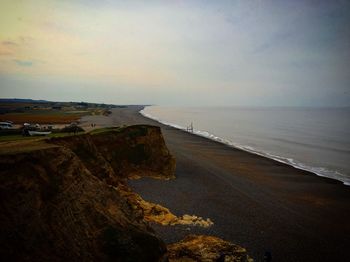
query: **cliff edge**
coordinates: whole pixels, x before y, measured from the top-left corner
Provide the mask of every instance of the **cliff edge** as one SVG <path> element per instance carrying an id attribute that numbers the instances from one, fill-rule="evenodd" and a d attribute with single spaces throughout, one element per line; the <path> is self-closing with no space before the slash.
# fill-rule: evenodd
<path id="1" fill-rule="evenodd" d="M 109 128 L 81 135 L 35 141 L 27 141 L 4 145 L 0 152 L 0 260 L 5 261 L 166 261 L 170 258 L 166 246 L 163 241 L 156 236 L 147 221 L 164 222 L 164 217 L 171 217 L 172 224 L 182 220 L 171 214 L 169 210 L 156 204 L 146 202 L 125 184 L 126 179 L 148 176 L 160 179 L 174 179 L 175 169 L 175 159 L 169 152 L 166 146 L 159 127 L 139 125 L 120 128 Z M 173 257 L 181 260 L 181 245 L 171 247 Z"/>

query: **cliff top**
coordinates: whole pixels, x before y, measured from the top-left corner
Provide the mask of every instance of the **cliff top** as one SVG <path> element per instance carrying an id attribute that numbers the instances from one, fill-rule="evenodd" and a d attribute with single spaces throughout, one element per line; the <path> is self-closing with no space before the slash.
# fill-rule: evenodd
<path id="1" fill-rule="evenodd" d="M 91 135 L 89 136 L 116 134 L 125 132 L 127 136 L 129 132 L 133 130 L 134 132 L 129 134 L 131 136 L 135 134 L 135 130 L 139 130 L 139 134 L 146 133 L 147 129 L 152 128 L 158 128 L 146 125 L 133 125 L 135 126 L 111 127 L 105 128 L 95 129 L 90 132 L 86 133 L 80 133 L 76 134 L 70 133 L 59 133 L 53 134 L 49 137 L 23 137 L 23 139 L 9 140 L 0 141 L 0 155 L 15 154 L 20 153 L 24 153 L 33 151 L 46 149 L 59 146 L 52 143 L 55 139 L 61 138 L 65 138 L 81 136 L 85 137 Z"/>

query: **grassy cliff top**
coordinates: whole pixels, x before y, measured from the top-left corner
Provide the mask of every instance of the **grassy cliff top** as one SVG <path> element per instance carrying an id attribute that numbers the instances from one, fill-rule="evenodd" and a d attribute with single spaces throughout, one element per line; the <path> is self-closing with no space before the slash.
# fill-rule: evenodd
<path id="1" fill-rule="evenodd" d="M 143 125 L 133 125 L 135 126 L 110 127 L 95 129 L 89 132 L 80 132 L 75 134 L 71 133 L 52 133 L 49 135 L 41 137 L 27 137 L 20 135 L 16 135 L 0 136 L 0 155 L 21 153 L 26 152 L 34 151 L 58 146 L 48 142 L 52 139 L 56 138 L 75 137 L 85 135 L 92 135 L 92 136 L 104 134 L 104 135 L 111 134 L 126 132 L 127 135 L 132 136 L 141 136 L 147 134 L 147 129 L 151 126 Z"/>
<path id="2" fill-rule="evenodd" d="M 0 155 L 6 155 L 11 154 L 11 155 L 15 154 L 28 152 L 45 149 L 57 147 L 57 145 L 50 144 L 48 143 L 43 139 L 38 138 L 40 139 L 23 140 L 19 140 L 3 142 L 0 143 Z"/>

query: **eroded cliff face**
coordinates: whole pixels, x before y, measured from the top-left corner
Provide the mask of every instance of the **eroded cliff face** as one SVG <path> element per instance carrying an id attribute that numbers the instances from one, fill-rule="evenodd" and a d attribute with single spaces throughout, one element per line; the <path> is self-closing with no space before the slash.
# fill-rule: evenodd
<path id="1" fill-rule="evenodd" d="M 88 134 L 30 142 L 26 141 L 7 145 L 8 149 L 3 147 L 0 154 L 0 261 L 163 261 L 168 261 L 167 248 L 163 241 L 157 237 L 147 223 L 154 222 L 165 225 L 183 224 L 207 227 L 212 225 L 212 221 L 188 215 L 177 217 L 170 210 L 155 203 L 146 202 L 126 185 L 126 179 L 148 176 L 160 179 L 174 178 L 175 168 L 175 160 L 168 151 L 159 128 L 151 126 L 140 125 L 121 128 L 111 128 Z M 185 254 L 184 259 L 188 259 L 188 252 L 182 253 L 181 249 L 189 251 L 188 245 L 194 246 L 193 243 L 200 247 L 210 242 L 205 238 L 194 241 L 180 242 L 178 246 L 170 246 L 171 259 L 181 262 L 181 254 Z M 230 249 L 223 241 L 222 250 Z M 215 252 L 221 252 L 218 244 Z M 202 255 L 208 250 L 212 249 L 201 250 Z M 243 259 L 233 261 L 247 261 Z"/>
<path id="2" fill-rule="evenodd" d="M 124 179 L 136 170 L 141 174 L 150 175 L 155 173 L 166 178 L 174 177 L 175 161 L 167 150 L 158 127 L 138 126 L 105 132 L 99 134 L 75 136 L 47 141 L 51 146 L 38 147 L 33 144 L 33 150 L 21 150 L 20 145 L 16 152 L 0 155 L 0 201 L 1 205 L 0 220 L 1 233 L 0 244 L 1 261 L 63 261 L 98 261 L 102 260 L 127 261 L 161 261 L 165 259 L 166 247 L 162 240 L 155 236 L 152 230 L 146 223 L 142 210 L 133 208 L 128 199 L 115 187 L 122 184 Z"/>
<path id="3" fill-rule="evenodd" d="M 121 128 L 112 128 L 99 131 L 95 134 L 52 139 L 51 143 L 64 146 L 70 149 L 76 154 L 92 173 L 110 183 L 117 179 L 119 181 L 124 178 L 136 178 L 146 176 L 163 179 L 170 179 L 175 177 L 175 159 L 169 152 L 166 146 L 159 127 L 143 125 L 137 125 Z"/>

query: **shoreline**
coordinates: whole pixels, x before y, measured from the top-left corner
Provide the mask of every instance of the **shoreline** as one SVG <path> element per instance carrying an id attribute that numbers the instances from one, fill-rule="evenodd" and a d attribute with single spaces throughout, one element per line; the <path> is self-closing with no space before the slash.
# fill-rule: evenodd
<path id="1" fill-rule="evenodd" d="M 167 146 L 177 162 L 175 179 L 166 181 L 144 178 L 127 182 L 134 191 L 147 201 L 157 203 L 167 207 L 176 215 L 191 214 L 211 219 L 215 225 L 205 229 L 182 226 L 163 226 L 151 225 L 157 234 L 167 243 L 174 243 L 189 234 L 213 235 L 245 247 L 256 261 L 260 261 L 265 251 L 270 250 L 275 261 L 346 261 L 348 257 L 347 248 L 350 244 L 350 224 L 350 190 L 339 181 L 329 178 L 317 176 L 310 172 L 301 170 L 286 164 L 236 148 L 216 141 L 165 125 L 143 116 L 139 112 L 144 106 L 130 106 L 126 108 L 113 109 L 108 121 L 100 126 L 115 126 L 141 124 L 155 125 L 160 127 Z"/>
<path id="2" fill-rule="evenodd" d="M 328 176 L 317 172 L 311 169 L 318 167 L 312 167 L 308 166 L 304 167 L 301 166 L 296 163 L 294 164 L 287 161 L 285 157 L 279 156 L 275 156 L 268 153 L 251 150 L 244 147 L 246 146 L 240 146 L 227 139 L 219 137 L 206 131 L 200 130 L 195 130 L 192 132 L 186 131 L 185 127 L 172 123 L 167 122 L 157 118 L 145 112 L 144 111 L 147 106 L 144 106 L 139 112 L 142 116 L 150 119 L 155 121 L 159 123 L 185 132 L 217 142 L 235 149 L 241 150 L 245 152 L 260 156 L 277 162 L 285 164 L 296 169 L 308 172 L 319 177 L 330 179 L 340 183 L 346 186 L 350 186 L 350 182 L 343 181 L 339 178 Z M 339 171 L 330 171 L 336 173 Z M 304 165 L 306 164 L 300 163 Z"/>

